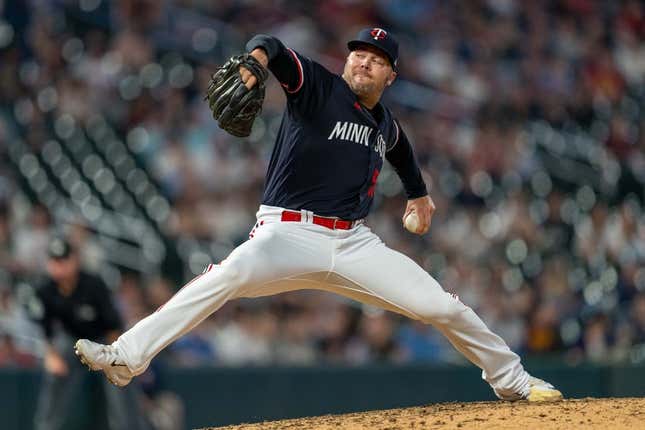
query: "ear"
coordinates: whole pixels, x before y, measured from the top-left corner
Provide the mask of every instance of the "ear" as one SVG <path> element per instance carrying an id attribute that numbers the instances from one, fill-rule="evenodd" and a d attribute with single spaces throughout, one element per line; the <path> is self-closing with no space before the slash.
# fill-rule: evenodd
<path id="1" fill-rule="evenodd" d="M 397 73 L 393 71 L 392 71 L 387 81 L 386 80 L 386 85 L 389 86 L 393 83 L 397 76 Z"/>

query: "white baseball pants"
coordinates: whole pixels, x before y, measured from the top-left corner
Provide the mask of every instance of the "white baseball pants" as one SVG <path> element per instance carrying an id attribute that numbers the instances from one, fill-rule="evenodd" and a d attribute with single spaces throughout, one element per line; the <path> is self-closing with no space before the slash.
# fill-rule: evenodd
<path id="1" fill-rule="evenodd" d="M 482 376 L 500 397 L 513 397 L 528 390 L 528 375 L 516 354 L 511 351 L 502 339 L 490 331 L 473 310 L 445 291 L 427 272 L 406 256 L 389 248 L 364 223 L 347 230 L 333 230 L 308 222 L 281 222 L 282 209 L 262 205 L 257 214 L 257 223 L 251 238 L 232 252 L 220 265 L 209 265 L 206 271 L 189 282 L 160 309 L 140 321 L 118 339 L 115 343 L 124 360 L 133 373 L 140 374 L 147 368 L 151 360 L 166 346 L 192 329 L 228 301 L 236 298 L 266 296 L 299 289 L 317 289 L 334 292 L 347 297 L 405 315 L 432 325 L 448 338 L 454 347 L 482 370 Z M 311 220 L 313 213 L 302 210 L 303 219 Z"/>

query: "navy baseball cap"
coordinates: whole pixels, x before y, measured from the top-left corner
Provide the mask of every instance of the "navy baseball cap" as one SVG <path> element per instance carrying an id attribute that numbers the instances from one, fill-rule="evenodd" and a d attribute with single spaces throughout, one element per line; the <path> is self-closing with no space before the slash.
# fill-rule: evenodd
<path id="1" fill-rule="evenodd" d="M 49 258 L 59 260 L 65 259 L 69 257 L 72 253 L 72 246 L 68 241 L 61 237 L 55 235 L 50 241 L 47 248 Z"/>
<path id="2" fill-rule="evenodd" d="M 398 43 L 394 37 L 386 30 L 379 28 L 367 28 L 360 31 L 355 39 L 348 42 L 347 45 L 349 50 L 352 51 L 356 49 L 361 45 L 367 44 L 376 47 L 385 53 L 391 64 L 393 69 L 397 69 L 398 53 Z"/>

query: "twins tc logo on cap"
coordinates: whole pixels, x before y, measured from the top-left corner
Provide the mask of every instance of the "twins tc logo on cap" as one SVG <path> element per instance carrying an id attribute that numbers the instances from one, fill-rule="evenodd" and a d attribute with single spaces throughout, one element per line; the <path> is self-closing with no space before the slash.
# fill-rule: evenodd
<path id="1" fill-rule="evenodd" d="M 397 66 L 398 52 L 398 43 L 393 35 L 381 28 L 376 27 L 370 28 L 368 27 L 360 31 L 355 39 L 351 40 L 347 43 L 348 49 L 352 51 L 359 48 L 362 45 L 371 45 L 383 51 L 386 55 L 395 70 Z"/>
<path id="2" fill-rule="evenodd" d="M 385 30 L 378 28 L 373 28 L 370 33 L 374 40 L 383 40 L 387 36 L 387 32 Z"/>

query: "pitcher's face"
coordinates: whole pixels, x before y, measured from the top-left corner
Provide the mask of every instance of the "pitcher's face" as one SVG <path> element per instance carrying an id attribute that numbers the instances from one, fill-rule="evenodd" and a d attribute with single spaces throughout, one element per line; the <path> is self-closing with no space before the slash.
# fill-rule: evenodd
<path id="1" fill-rule="evenodd" d="M 344 67 L 343 77 L 354 93 L 361 97 L 379 95 L 384 91 L 384 89 L 394 81 L 396 74 L 393 70 L 388 59 L 383 52 L 376 48 L 369 45 L 364 45 L 350 52 Z"/>

